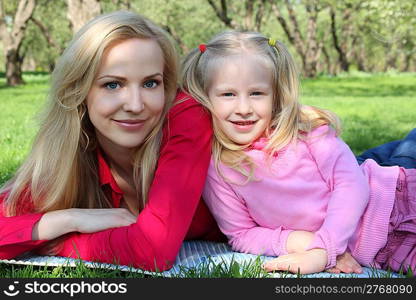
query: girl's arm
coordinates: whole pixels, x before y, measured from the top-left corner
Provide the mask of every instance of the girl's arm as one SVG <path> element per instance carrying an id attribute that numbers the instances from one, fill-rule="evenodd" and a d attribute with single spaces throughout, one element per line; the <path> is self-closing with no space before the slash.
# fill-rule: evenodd
<path id="1" fill-rule="evenodd" d="M 211 161 L 203 194 L 203 198 L 216 220 L 222 232 L 226 235 L 233 250 L 241 252 L 259 255 L 278 256 L 287 253 L 286 246 L 287 236 L 294 231 L 279 227 L 274 229 L 260 226 L 251 216 L 245 202 L 223 178 L 216 171 L 213 161 Z M 300 246 L 292 244 L 293 248 Z"/>
<path id="2" fill-rule="evenodd" d="M 322 177 L 326 182 L 330 191 L 331 195 L 328 205 L 325 220 L 319 229 L 315 233 L 315 237 L 307 249 L 321 248 L 327 250 L 328 256 L 327 269 L 335 266 L 337 256 L 343 254 L 346 250 L 349 241 L 356 229 L 369 200 L 369 187 L 368 180 L 357 164 L 355 157 L 349 147 L 339 138 L 335 136 L 335 132 L 327 126 L 321 126 L 311 133 L 310 138 L 307 142 L 310 152 L 317 165 Z"/>

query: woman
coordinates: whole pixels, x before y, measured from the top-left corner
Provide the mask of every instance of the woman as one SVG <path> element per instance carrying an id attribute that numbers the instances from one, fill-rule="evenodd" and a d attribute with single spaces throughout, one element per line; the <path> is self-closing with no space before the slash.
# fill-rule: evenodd
<path id="1" fill-rule="evenodd" d="M 176 91 L 177 59 L 174 46 L 161 29 L 145 18 L 130 12 L 115 12 L 100 16 L 89 22 L 77 33 L 60 59 L 53 73 L 48 102 L 43 113 L 39 131 L 27 158 L 15 175 L 1 190 L 3 209 L 0 221 L 0 257 L 7 260 L 28 251 L 32 251 L 88 260 L 129 265 L 149 270 L 164 270 L 171 267 L 184 238 L 219 238 L 213 219 L 199 200 L 205 179 L 210 156 L 210 146 L 212 131 L 209 116 L 197 102 L 183 93 L 178 94 L 172 107 Z"/>

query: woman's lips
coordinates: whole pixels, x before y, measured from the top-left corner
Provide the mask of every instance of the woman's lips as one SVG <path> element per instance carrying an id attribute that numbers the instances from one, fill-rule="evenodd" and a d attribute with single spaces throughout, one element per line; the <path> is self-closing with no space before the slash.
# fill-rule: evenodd
<path id="1" fill-rule="evenodd" d="M 144 126 L 145 120 L 116 120 L 112 119 L 115 123 L 116 124 L 122 128 L 129 130 L 135 130 L 140 129 Z"/>

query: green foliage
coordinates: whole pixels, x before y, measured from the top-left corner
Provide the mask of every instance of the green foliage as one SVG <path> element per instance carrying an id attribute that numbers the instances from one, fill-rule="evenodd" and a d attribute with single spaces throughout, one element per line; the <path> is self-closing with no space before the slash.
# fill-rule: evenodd
<path id="1" fill-rule="evenodd" d="M 413 29 L 416 25 L 416 7 L 413 0 L 350 0 L 344 1 L 318 0 L 317 32 L 318 42 L 324 46 L 328 57 L 321 53 L 319 61 L 319 73 L 339 73 L 338 54 L 334 46 L 331 30 L 329 7 L 334 7 L 336 14 L 336 31 L 339 41 L 346 49 L 347 56 L 351 64 L 351 69 L 363 69 L 370 72 L 392 69 L 416 71 L 415 52 L 416 33 Z M 201 43 L 208 41 L 213 35 L 228 28 L 218 17 L 207 0 L 177 0 L 173 1 L 157 0 L 100 0 L 103 13 L 128 8 L 146 16 L 169 31 L 179 44 L 179 53 L 184 54 Z M 55 44 L 49 44 L 40 30 L 33 20 L 29 21 L 25 38 L 20 52 L 25 55 L 24 70 L 51 71 L 62 50 L 67 44 L 72 36 L 67 17 L 67 7 L 66 0 L 38 0 L 33 17 L 42 22 Z M 280 24 L 268 1 L 266 3 L 260 29 L 264 34 L 278 39 L 286 45 L 300 66 L 300 57 Z M 245 28 L 248 19 L 245 1 L 227 0 L 227 14 L 236 28 Z M 309 15 L 306 6 L 309 1 L 289 1 L 294 8 L 300 34 L 304 39 L 308 38 Z M 4 1 L 8 25 L 13 21 L 18 1 Z M 284 1 L 276 1 L 282 16 L 286 21 L 291 32 L 295 32 Z M 0 55 L 0 70 L 4 70 L 4 55 Z M 254 16 L 261 2 L 258 0 L 254 2 Z M 345 21 L 345 12 L 351 10 L 350 18 Z M 213 0 L 217 7 L 221 7 L 219 0 Z M 4 48 L 0 40 L 0 50 Z"/>

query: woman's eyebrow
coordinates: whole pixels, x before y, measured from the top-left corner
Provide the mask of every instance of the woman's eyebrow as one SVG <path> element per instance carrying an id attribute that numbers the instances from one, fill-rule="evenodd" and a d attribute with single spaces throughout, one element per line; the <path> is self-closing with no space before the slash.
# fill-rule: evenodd
<path id="1" fill-rule="evenodd" d="M 159 76 L 162 77 L 163 77 L 163 74 L 158 72 L 153 74 L 152 74 L 145 77 L 144 79 L 147 79 Z"/>
<path id="2" fill-rule="evenodd" d="M 126 78 L 121 76 L 108 74 L 105 74 L 98 77 L 97 76 L 97 80 L 100 80 L 106 78 L 110 78 L 120 80 L 126 80 Z M 144 77 L 145 80 L 151 78 L 158 76 L 163 77 L 163 74 L 158 72 Z"/>
<path id="3" fill-rule="evenodd" d="M 120 76 L 108 74 L 107 74 L 100 76 L 96 79 L 98 80 L 102 80 L 101 79 L 109 77 L 107 78 L 109 78 L 121 80 L 125 80 L 125 78 Z"/>

